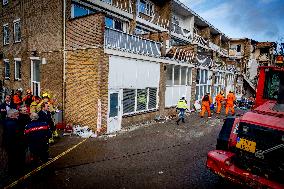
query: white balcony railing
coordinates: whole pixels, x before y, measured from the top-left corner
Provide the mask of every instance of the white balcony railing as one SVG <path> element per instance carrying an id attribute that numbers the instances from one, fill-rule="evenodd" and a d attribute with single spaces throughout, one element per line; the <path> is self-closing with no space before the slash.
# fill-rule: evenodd
<path id="1" fill-rule="evenodd" d="M 209 42 L 209 46 L 213 51 L 220 52 L 220 47 L 217 45 L 211 42 Z"/>
<path id="2" fill-rule="evenodd" d="M 208 42 L 203 38 L 197 34 L 194 33 L 193 38 L 193 43 L 197 44 L 202 47 L 207 48 L 208 48 Z"/>
<path id="3" fill-rule="evenodd" d="M 145 55 L 159 57 L 161 56 L 161 43 L 146 39 L 142 38 L 138 36 L 131 35 L 114 29 L 106 28 L 105 35 L 105 47 L 108 48 L 116 49 L 132 53 L 142 54 Z"/>
<path id="4" fill-rule="evenodd" d="M 111 10 L 116 13 L 118 13 L 125 16 L 131 19 L 133 19 L 133 11 L 131 3 L 127 1 L 123 0 L 116 0 L 115 2 L 106 0 L 88 0 L 90 1 L 94 4 L 97 5 L 105 10 Z"/>
<path id="5" fill-rule="evenodd" d="M 220 49 L 220 54 L 224 56 L 229 56 L 228 50 L 221 48 Z"/>
<path id="6" fill-rule="evenodd" d="M 183 28 L 176 24 L 172 24 L 171 26 L 171 30 L 172 34 L 174 34 L 176 36 L 180 37 L 184 39 L 190 40 L 191 42 L 192 38 L 191 32 L 186 29 Z"/>

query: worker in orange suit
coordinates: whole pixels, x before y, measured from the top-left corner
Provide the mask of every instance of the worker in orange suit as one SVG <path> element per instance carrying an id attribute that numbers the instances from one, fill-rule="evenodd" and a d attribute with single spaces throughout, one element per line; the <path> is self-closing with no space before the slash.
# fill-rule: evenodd
<path id="1" fill-rule="evenodd" d="M 229 91 L 229 94 L 227 96 L 226 108 L 225 112 L 227 117 L 230 110 L 233 116 L 235 113 L 234 107 L 234 103 L 236 100 L 236 98 L 233 92 L 234 91 Z"/>
<path id="2" fill-rule="evenodd" d="M 205 111 L 207 111 L 208 115 L 208 118 L 211 118 L 210 104 L 212 104 L 212 99 L 209 92 L 207 92 L 206 95 L 203 96 L 202 101 L 201 117 L 202 119 L 204 116 Z"/>
<path id="3" fill-rule="evenodd" d="M 222 103 L 223 100 L 224 102 L 224 95 L 223 97 L 224 93 L 225 92 L 221 91 L 220 92 L 215 98 L 215 99 L 217 106 L 217 112 L 215 113 L 220 114 L 221 113 Z"/>

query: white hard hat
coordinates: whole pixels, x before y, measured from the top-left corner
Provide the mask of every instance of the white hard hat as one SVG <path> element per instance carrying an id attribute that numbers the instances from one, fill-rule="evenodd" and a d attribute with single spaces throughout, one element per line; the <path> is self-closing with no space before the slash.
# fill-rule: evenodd
<path id="1" fill-rule="evenodd" d="M 183 93 L 182 98 L 185 98 L 187 96 L 184 94 Z"/>

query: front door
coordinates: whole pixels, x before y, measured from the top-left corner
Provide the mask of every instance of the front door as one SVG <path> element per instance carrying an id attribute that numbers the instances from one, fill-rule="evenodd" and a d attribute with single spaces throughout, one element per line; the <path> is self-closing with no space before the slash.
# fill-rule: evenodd
<path id="1" fill-rule="evenodd" d="M 31 60 L 31 87 L 33 94 L 33 95 L 38 96 L 40 96 L 40 59 L 34 58 L 32 59 Z"/>
<path id="2" fill-rule="evenodd" d="M 108 121 L 107 133 L 112 133 L 121 130 L 121 122 L 122 118 L 121 105 L 121 97 L 120 93 L 122 93 L 118 90 L 110 90 L 109 92 L 109 96 Z"/>

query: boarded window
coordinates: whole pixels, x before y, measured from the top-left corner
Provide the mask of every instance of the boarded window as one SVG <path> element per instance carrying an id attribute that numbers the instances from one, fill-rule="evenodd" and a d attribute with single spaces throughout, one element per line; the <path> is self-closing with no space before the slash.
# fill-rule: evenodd
<path id="1" fill-rule="evenodd" d="M 148 109 L 152 109 L 156 108 L 157 104 L 157 88 L 149 88 L 149 96 Z"/>
<path id="2" fill-rule="evenodd" d="M 147 106 L 147 89 L 137 89 L 137 106 L 136 110 L 139 111 L 146 110 Z"/>
<path id="3" fill-rule="evenodd" d="M 134 112 L 135 110 L 135 102 L 136 92 L 135 94 L 136 90 L 134 89 L 123 89 L 123 114 L 128 113 Z"/>

